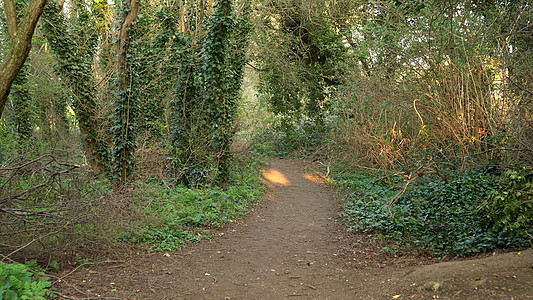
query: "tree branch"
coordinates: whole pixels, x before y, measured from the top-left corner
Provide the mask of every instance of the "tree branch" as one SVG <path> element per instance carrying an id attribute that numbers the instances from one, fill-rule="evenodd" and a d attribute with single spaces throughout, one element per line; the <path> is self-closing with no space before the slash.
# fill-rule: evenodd
<path id="1" fill-rule="evenodd" d="M 9 37 L 11 43 L 14 39 L 17 33 L 18 28 L 17 27 L 17 19 L 14 0 L 4 0 L 4 5 L 7 24 Z"/>
<path id="2" fill-rule="evenodd" d="M 28 55 L 31 48 L 31 41 L 36 25 L 43 10 L 48 0 L 31 0 L 20 23 L 20 26 L 17 26 L 16 13 L 14 5 L 14 0 L 4 0 L 4 5 L 6 9 L 6 14 L 10 39 L 9 51 L 4 58 L 0 67 L 0 115 L 1 117 L 12 84 L 16 76 L 22 67 Z"/>
<path id="3" fill-rule="evenodd" d="M 134 0 L 129 0 L 130 7 L 128 12 L 124 12 L 124 21 L 121 27 L 119 35 L 118 54 L 118 71 L 119 77 L 125 76 L 127 66 L 126 59 L 127 54 L 126 43 L 128 42 L 130 33 L 129 34 L 129 30 L 138 13 L 138 7 L 139 9 L 138 1 Z M 118 82 L 123 83 L 122 77 Z M 125 89 L 125 86 L 121 86 L 121 88 Z"/>
<path id="4" fill-rule="evenodd" d="M 29 3 L 21 22 L 19 28 L 24 36 L 24 40 L 30 43 L 37 23 L 43 10 L 47 3 L 47 0 L 33 0 Z M 13 1 L 9 0 L 7 1 Z"/>
<path id="5" fill-rule="evenodd" d="M 131 26 L 133 21 L 136 19 L 138 12 L 139 5 L 137 0 L 131 0 L 130 3 L 130 10 L 125 17 L 125 19 L 121 29 L 120 36 L 121 43 L 125 43 L 128 38 L 129 38 L 129 34 L 128 30 Z"/>

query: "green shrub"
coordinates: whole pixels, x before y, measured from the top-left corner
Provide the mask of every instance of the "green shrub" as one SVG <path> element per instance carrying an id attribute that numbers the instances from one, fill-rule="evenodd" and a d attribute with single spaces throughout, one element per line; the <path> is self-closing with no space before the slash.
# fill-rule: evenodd
<path id="1" fill-rule="evenodd" d="M 24 264 L 15 263 L 9 264 L 0 262 L 0 299 L 13 300 L 19 299 L 22 300 L 36 300 L 45 299 L 52 296 L 52 293 L 48 289 L 51 285 L 51 284 L 46 277 L 39 277 L 30 272 L 29 267 Z"/>
<path id="2" fill-rule="evenodd" d="M 499 247 L 521 247 L 529 245 L 531 241 L 531 209 L 525 206 L 506 205 L 508 213 L 504 216 L 497 213 L 503 211 L 492 203 L 484 205 L 492 210 L 483 209 L 481 214 L 479 207 L 487 199 L 495 199 L 495 195 L 501 194 L 509 186 L 503 186 L 491 168 L 456 174 L 453 180 L 447 182 L 436 180 L 422 180 L 410 188 L 388 209 L 386 203 L 397 194 L 397 189 L 362 173 L 347 174 L 338 177 L 338 183 L 345 188 L 346 196 L 343 214 L 351 230 L 367 232 L 377 232 L 397 241 L 400 248 L 427 251 L 440 256 L 452 255 L 461 256 L 484 251 Z M 508 229 L 497 224 L 509 224 Z M 509 230 L 519 227 L 523 230 Z M 515 223 L 520 222 L 520 227 Z"/>
<path id="3" fill-rule="evenodd" d="M 492 229 L 505 232 L 510 235 L 517 237 L 531 235 L 533 227 L 533 169 L 529 168 L 524 168 L 521 170 L 509 170 L 503 173 L 499 179 L 497 185 L 497 189 L 490 192 L 487 198 L 480 207 L 480 213 L 488 219 L 492 224 Z"/>
<path id="4" fill-rule="evenodd" d="M 159 251 L 173 251 L 178 249 L 179 247 L 187 242 L 197 242 L 199 238 L 191 233 L 180 229 L 173 229 L 169 226 L 164 228 L 143 228 L 140 232 L 132 233 L 129 237 L 124 236 L 121 240 L 134 244 L 140 244 L 151 245 L 154 250 Z"/>
<path id="5" fill-rule="evenodd" d="M 302 121 L 300 125 L 289 124 L 285 126 L 275 125 L 273 127 L 265 129 L 262 133 L 254 137 L 253 144 L 254 150 L 264 155 L 269 156 L 289 157 L 294 156 L 307 156 L 318 149 L 327 142 L 329 138 L 327 132 L 328 128 L 323 125 L 317 125 L 310 121 Z"/>

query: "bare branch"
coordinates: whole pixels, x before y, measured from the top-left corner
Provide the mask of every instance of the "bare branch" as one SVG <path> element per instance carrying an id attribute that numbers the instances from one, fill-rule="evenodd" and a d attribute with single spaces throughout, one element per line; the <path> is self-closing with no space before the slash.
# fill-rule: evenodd
<path id="1" fill-rule="evenodd" d="M 12 256 L 14 254 L 27 247 L 35 242 L 60 232 L 66 227 L 66 225 L 64 226 L 58 230 L 51 232 L 33 239 L 34 240 L 32 240 L 24 245 L 13 251 L 7 255 L 5 256 L 8 258 Z"/>
<path id="2" fill-rule="evenodd" d="M 14 167 L 8 167 L 0 168 L 0 176 L 7 178 L 4 183 L 0 187 L 0 193 L 4 188 L 20 170 L 33 164 L 40 163 L 41 168 L 45 170 L 44 166 L 46 166 L 53 162 L 55 162 L 57 165 L 65 167 L 66 169 L 58 171 L 46 170 L 51 173 L 48 179 L 44 183 L 31 187 L 26 190 L 14 195 L 10 195 L 5 197 L 0 197 L 0 204 L 8 201 L 12 199 L 20 198 L 22 196 L 42 187 L 46 186 L 53 181 L 56 176 L 68 173 L 74 169 L 78 168 L 81 166 L 59 162 L 52 154 L 44 154 L 44 155 Z M 40 162 L 47 158 L 51 159 L 47 162 Z M 4 175 L 4 173 L 8 173 L 10 171 L 12 172 L 10 176 Z"/>

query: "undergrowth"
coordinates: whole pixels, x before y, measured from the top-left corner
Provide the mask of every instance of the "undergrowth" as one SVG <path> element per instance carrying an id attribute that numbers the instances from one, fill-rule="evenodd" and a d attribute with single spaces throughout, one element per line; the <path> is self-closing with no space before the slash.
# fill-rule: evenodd
<path id="1" fill-rule="evenodd" d="M 38 300 L 43 300 L 53 296 L 49 288 L 51 285 L 48 278 L 40 276 L 42 272 L 32 272 L 29 265 L 17 263 L 7 264 L 9 263 L 0 262 L 0 299 L 19 299 L 23 300 L 27 299 Z"/>
<path id="2" fill-rule="evenodd" d="M 328 125 L 317 125 L 310 121 L 302 121 L 299 125 L 291 124 L 287 124 L 283 125 L 275 124 L 271 127 L 265 129 L 254 137 L 252 144 L 254 151 L 270 157 L 307 157 L 312 155 L 329 141 L 328 130 Z"/>
<path id="3" fill-rule="evenodd" d="M 254 203 L 262 193 L 262 188 L 260 183 L 256 165 L 249 162 L 246 166 L 242 164 L 232 172 L 233 180 L 226 191 L 218 187 L 188 188 L 182 186 L 168 187 L 153 183 L 142 183 L 136 190 L 132 210 L 140 214 L 143 221 L 139 224 L 125 228 L 119 239 L 124 241 L 157 251 L 174 251 L 187 242 L 196 242 L 202 239 L 210 237 L 210 229 L 215 228 L 232 221 L 237 217 L 245 214 L 250 204 Z"/>
<path id="4" fill-rule="evenodd" d="M 345 196 L 344 209 L 343 213 L 350 230 L 376 234 L 380 237 L 396 240 L 395 250 L 413 250 L 419 252 L 426 252 L 439 256 L 463 256 L 501 247 L 519 248 L 531 245 L 533 229 L 531 181 L 532 171 L 513 171 L 514 179 L 509 178 L 509 171 L 499 175 L 492 167 L 460 173 L 456 172 L 448 183 L 435 178 L 426 178 L 409 187 L 390 207 L 386 204 L 398 194 L 398 188 L 360 171 L 334 176 L 335 183 L 341 187 Z M 390 180 L 399 182 L 400 178 L 396 177 Z"/>

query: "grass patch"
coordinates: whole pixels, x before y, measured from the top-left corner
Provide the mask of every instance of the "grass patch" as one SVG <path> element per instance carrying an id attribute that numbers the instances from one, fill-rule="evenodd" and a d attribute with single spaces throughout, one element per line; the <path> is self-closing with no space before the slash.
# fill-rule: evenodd
<path id="1" fill-rule="evenodd" d="M 383 237 L 397 240 L 397 249 L 409 249 L 441 256 L 462 256 L 485 251 L 500 247 L 523 247 L 531 245 L 531 238 L 533 233 L 531 211 L 525 199 L 515 201 L 507 196 L 507 202 L 500 199 L 501 195 L 509 195 L 508 175 L 496 173 L 494 169 L 487 168 L 455 174 L 449 182 L 425 179 L 410 187 L 390 208 L 390 213 L 386 203 L 396 195 L 398 188 L 385 183 L 368 174 L 357 172 L 335 176 L 335 183 L 340 186 L 345 197 L 343 213 L 350 230 L 378 234 Z M 498 208 L 493 202 L 506 207 L 514 207 L 514 209 L 508 209 L 509 213 L 502 216 L 503 207 Z M 509 223 L 517 218 L 521 220 L 521 224 Z M 530 188 L 522 177 L 523 188 Z M 522 188 L 515 188 L 522 191 L 521 195 L 525 195 Z M 400 182 L 400 177 L 392 179 Z M 504 224 L 500 220 L 509 221 Z"/>

